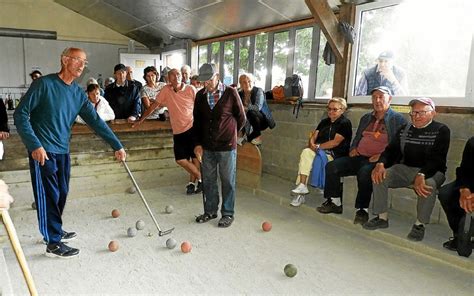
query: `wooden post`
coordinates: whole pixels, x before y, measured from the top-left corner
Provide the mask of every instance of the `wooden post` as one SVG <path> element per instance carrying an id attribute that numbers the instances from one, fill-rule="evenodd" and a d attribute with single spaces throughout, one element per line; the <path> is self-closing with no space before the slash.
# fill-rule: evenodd
<path id="1" fill-rule="evenodd" d="M 2 218 L 12 245 L 14 251 L 21 268 L 23 274 L 29 290 L 30 295 L 34 296 L 38 295 L 32 276 L 29 269 L 17 235 L 12 221 L 9 215 L 8 210 L 2 208 L 1 212 Z"/>

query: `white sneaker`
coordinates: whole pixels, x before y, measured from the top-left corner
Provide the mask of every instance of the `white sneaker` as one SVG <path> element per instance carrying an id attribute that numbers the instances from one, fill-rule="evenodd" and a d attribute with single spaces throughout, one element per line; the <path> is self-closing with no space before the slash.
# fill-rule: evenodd
<path id="1" fill-rule="evenodd" d="M 296 195 L 298 196 L 294 197 L 290 204 L 291 206 L 298 207 L 302 204 L 305 203 L 305 196 L 303 195 Z"/>
<path id="2" fill-rule="evenodd" d="M 309 191 L 306 185 L 302 183 L 300 183 L 296 188 L 292 190 L 292 193 L 297 194 L 308 194 L 309 192 Z"/>

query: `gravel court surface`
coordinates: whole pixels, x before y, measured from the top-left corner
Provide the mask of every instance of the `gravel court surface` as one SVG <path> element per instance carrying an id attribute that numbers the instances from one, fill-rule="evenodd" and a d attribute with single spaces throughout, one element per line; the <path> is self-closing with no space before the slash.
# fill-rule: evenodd
<path id="1" fill-rule="evenodd" d="M 36 213 L 27 206 L 28 202 L 17 201 L 17 205 L 10 211 L 40 295 L 170 294 L 177 295 L 204 294 L 208 295 L 237 294 L 345 295 L 352 294 L 470 295 L 474 287 L 473 273 L 422 257 L 415 253 L 370 239 L 361 232 L 350 231 L 254 196 L 251 192 L 241 188 L 237 191 L 236 214 L 234 224 L 228 229 L 217 228 L 218 219 L 202 224 L 194 223 L 194 217 L 202 212 L 202 195 L 185 196 L 183 186 L 169 186 L 143 192 L 162 229 L 177 227 L 170 235 L 160 237 L 139 196 L 127 193 L 69 200 L 63 217 L 65 230 L 78 232 L 78 238 L 69 244 L 82 250 L 78 257 L 67 260 L 44 257 L 45 246 L 39 243 L 41 237 L 37 229 Z M 5 247 L 5 254 L 15 295 L 27 294 L 27 289 L 12 250 Z M 133 238 L 127 237 L 127 229 L 141 218 L 147 225 Z M 284 276 L 283 269 L 288 262 L 297 266 L 299 272 L 293 279 Z M 188 240 L 192 245 L 192 251 L 186 255 L 180 251 L 180 243 Z M 117 252 L 112 253 L 106 247 L 111 240 L 117 240 L 120 246 Z M 172 251 L 166 248 L 165 243 L 168 238 L 175 238 L 178 244 Z M 261 225 L 263 221 L 272 221 L 273 227 L 270 232 L 262 232 Z M 120 209 L 121 215 L 115 219 L 111 217 L 111 210 Z M 165 205 L 173 205 L 174 213 L 165 214 Z"/>

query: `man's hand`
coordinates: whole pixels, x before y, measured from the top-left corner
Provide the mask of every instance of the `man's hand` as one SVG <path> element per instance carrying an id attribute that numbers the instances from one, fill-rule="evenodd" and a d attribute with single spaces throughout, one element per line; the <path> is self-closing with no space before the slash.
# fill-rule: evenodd
<path id="1" fill-rule="evenodd" d="M 371 176 L 372 181 L 376 184 L 380 184 L 386 177 L 386 170 L 383 163 L 378 163 L 374 168 L 372 171 Z"/>
<path id="2" fill-rule="evenodd" d="M 8 209 L 10 205 L 14 200 L 12 196 L 9 194 L 8 189 L 8 185 L 2 180 L 0 180 L 0 209 Z"/>
<path id="3" fill-rule="evenodd" d="M 369 162 L 373 163 L 378 161 L 379 159 L 381 154 L 376 154 L 374 155 L 369 158 Z"/>
<path id="4" fill-rule="evenodd" d="M 433 188 L 433 187 L 426 185 L 425 181 L 425 177 L 421 175 L 417 175 L 414 180 L 414 190 L 418 196 L 425 197 L 426 197 L 432 192 Z"/>
<path id="5" fill-rule="evenodd" d="M 9 133 L 7 132 L 0 132 L 0 140 L 5 140 L 9 138 Z"/>
<path id="6" fill-rule="evenodd" d="M 43 147 L 40 147 L 32 151 L 32 158 L 40 163 L 41 166 L 44 166 L 46 160 L 50 160 L 49 159 L 46 152 Z"/>
<path id="7" fill-rule="evenodd" d="M 203 149 L 201 145 L 197 145 L 194 149 L 194 153 L 199 162 L 202 163 L 202 161 Z"/>
<path id="8" fill-rule="evenodd" d="M 357 152 L 357 148 L 352 149 L 349 153 L 349 156 L 352 157 L 358 156 L 360 155 L 358 151 Z"/>
<path id="9" fill-rule="evenodd" d="M 117 160 L 117 161 L 121 162 L 126 160 L 126 153 L 124 149 L 123 148 L 117 151 L 115 151 L 115 157 Z"/>
<path id="10" fill-rule="evenodd" d="M 310 146 L 309 147 L 312 151 L 317 152 L 317 149 L 318 151 L 320 145 L 318 144 L 310 143 Z"/>
<path id="11" fill-rule="evenodd" d="M 460 191 L 460 200 L 459 198 L 460 207 L 464 209 L 466 212 L 467 213 L 472 213 L 474 210 L 474 193 L 471 193 L 470 189 L 468 188 L 461 188 Z"/>

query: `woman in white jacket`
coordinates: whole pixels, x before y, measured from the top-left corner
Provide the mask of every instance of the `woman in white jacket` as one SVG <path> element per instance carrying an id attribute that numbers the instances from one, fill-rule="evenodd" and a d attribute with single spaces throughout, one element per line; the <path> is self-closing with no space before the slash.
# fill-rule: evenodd
<path id="1" fill-rule="evenodd" d="M 100 96 L 100 89 L 99 85 L 95 84 L 90 84 L 87 88 L 87 94 L 90 101 L 94 107 L 100 118 L 106 121 L 115 120 L 115 115 L 107 100 L 104 97 Z M 79 115 L 76 119 L 76 123 L 86 124 Z"/>

